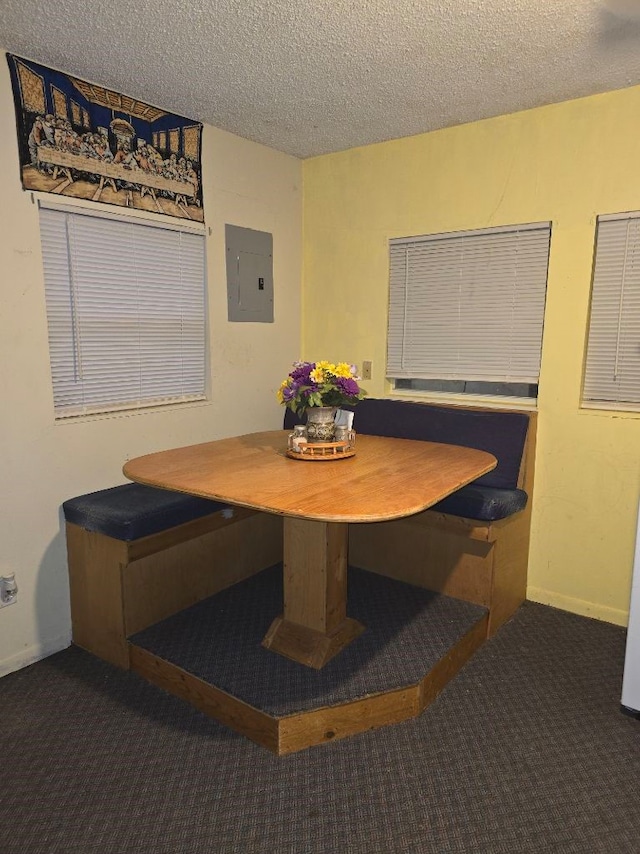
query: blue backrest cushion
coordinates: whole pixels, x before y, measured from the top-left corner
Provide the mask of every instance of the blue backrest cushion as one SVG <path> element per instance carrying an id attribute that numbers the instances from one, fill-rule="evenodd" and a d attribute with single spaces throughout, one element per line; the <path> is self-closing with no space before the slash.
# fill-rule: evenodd
<path id="1" fill-rule="evenodd" d="M 474 484 L 500 488 L 513 489 L 517 487 L 519 473 L 529 421 L 528 414 L 495 410 L 475 410 L 458 407 L 384 399 L 366 398 L 354 407 L 346 407 L 355 412 L 354 427 L 357 433 L 437 442 L 477 448 L 493 454 L 498 460 L 497 468 L 477 479 Z M 287 409 L 284 422 L 285 429 L 289 429 L 302 421 Z"/>
<path id="2" fill-rule="evenodd" d="M 134 483 L 129 483 L 80 496 L 65 501 L 62 505 L 66 521 L 77 525 L 88 531 L 98 532 L 119 540 L 130 541 L 154 534 L 191 520 L 203 517 L 228 507 L 224 503 Z"/>

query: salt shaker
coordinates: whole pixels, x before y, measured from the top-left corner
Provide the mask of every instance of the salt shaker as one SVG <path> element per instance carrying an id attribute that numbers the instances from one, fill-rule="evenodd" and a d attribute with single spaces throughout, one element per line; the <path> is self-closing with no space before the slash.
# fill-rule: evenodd
<path id="1" fill-rule="evenodd" d="M 289 441 L 288 443 L 289 449 L 297 453 L 301 453 L 300 444 L 302 443 L 306 443 L 306 427 L 303 425 L 295 425 L 293 431 L 293 432 L 289 434 Z"/>

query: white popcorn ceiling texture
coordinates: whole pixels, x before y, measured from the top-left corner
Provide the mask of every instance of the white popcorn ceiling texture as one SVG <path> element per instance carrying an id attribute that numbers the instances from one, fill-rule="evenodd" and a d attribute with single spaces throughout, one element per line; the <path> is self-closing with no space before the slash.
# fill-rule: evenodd
<path id="1" fill-rule="evenodd" d="M 302 158 L 402 137 L 640 83 L 640 0 L 291 0 L 84 0 L 0 0 L 0 48 Z"/>

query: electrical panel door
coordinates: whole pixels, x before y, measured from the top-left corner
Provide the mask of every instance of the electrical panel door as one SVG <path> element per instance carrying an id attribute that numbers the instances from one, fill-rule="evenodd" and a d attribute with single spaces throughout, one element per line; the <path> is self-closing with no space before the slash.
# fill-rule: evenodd
<path id="1" fill-rule="evenodd" d="M 273 243 L 272 234 L 227 224 L 225 228 L 228 307 L 228 321 L 273 322 L 274 317 L 273 278 Z"/>

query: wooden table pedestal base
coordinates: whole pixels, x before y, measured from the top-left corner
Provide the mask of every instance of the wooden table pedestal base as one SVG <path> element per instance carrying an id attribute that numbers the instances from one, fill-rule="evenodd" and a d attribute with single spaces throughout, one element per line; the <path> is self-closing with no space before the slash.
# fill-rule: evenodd
<path id="1" fill-rule="evenodd" d="M 352 641 L 364 631 L 365 627 L 355 619 L 347 618 L 329 634 L 325 633 L 288 621 L 281 616 L 275 619 L 261 643 L 264 647 L 309 667 L 320 669 Z"/>
<path id="2" fill-rule="evenodd" d="M 364 625 L 346 615 L 348 530 L 348 524 L 284 517 L 284 560 L 283 565 L 284 613 L 274 620 L 261 643 L 265 648 L 312 668 L 320 669 L 365 630 Z"/>

